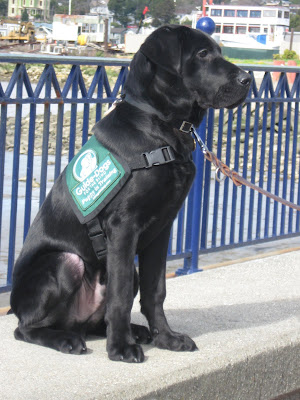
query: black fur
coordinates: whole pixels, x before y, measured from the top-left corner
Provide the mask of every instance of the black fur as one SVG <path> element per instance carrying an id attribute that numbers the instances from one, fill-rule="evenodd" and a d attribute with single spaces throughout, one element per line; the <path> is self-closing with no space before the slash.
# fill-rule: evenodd
<path id="1" fill-rule="evenodd" d="M 141 362 L 145 359 L 140 343 L 147 343 L 152 339 L 159 348 L 180 351 L 192 351 L 196 349 L 195 343 L 188 336 L 174 332 L 169 327 L 164 314 L 163 305 L 166 293 L 165 282 L 166 257 L 171 225 L 187 194 L 195 174 L 194 163 L 188 160 L 194 145 L 192 137 L 178 130 L 182 121 L 188 121 L 198 126 L 208 107 L 220 108 L 225 107 L 231 108 L 241 103 L 246 97 L 251 80 L 249 75 L 223 58 L 217 44 L 206 34 L 181 26 L 166 26 L 158 29 L 148 38 L 132 61 L 125 91 L 131 102 L 124 101 L 94 127 L 94 133 L 103 145 L 128 162 L 137 155 L 168 145 L 173 148 L 178 157 L 182 156 L 182 161 L 133 172 L 125 186 L 101 212 L 99 217 L 107 239 L 107 255 L 99 261 L 95 256 L 85 225 L 80 224 L 67 201 L 61 175 L 57 180 L 34 221 L 30 229 L 23 248 L 14 268 L 13 287 L 11 297 L 11 308 L 20 321 L 15 333 L 16 339 L 50 347 L 63 352 L 79 354 L 86 353 L 85 334 L 89 332 L 107 336 L 107 351 L 110 359 L 131 362 Z M 148 320 L 150 330 L 130 324 L 131 309 L 138 285 L 134 264 L 135 254 L 139 254 L 139 282 L 141 301 L 141 310 Z"/>

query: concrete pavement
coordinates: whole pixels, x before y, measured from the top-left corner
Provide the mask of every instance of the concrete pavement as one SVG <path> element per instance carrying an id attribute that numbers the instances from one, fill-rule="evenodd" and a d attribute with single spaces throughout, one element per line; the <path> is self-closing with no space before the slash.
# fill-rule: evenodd
<path id="1" fill-rule="evenodd" d="M 0 317 L 0 400 L 90 400 L 94 399 L 127 400 L 139 399 L 149 400 L 271 400 L 277 396 L 300 389 L 300 250 L 288 253 L 250 261 L 173 279 L 167 281 L 167 299 L 165 307 L 169 322 L 174 330 L 187 333 L 196 341 L 199 351 L 192 353 L 175 353 L 157 349 L 151 345 L 143 346 L 146 357 L 145 363 L 135 365 L 112 362 L 108 360 L 105 349 L 105 340 L 92 338 L 87 341 L 88 355 L 77 356 L 61 354 L 50 349 L 15 341 L 12 334 L 17 322 L 14 316 Z M 132 316 L 132 322 L 140 323 L 144 322 L 136 300 Z M 300 399 L 300 391 L 293 399 Z"/>

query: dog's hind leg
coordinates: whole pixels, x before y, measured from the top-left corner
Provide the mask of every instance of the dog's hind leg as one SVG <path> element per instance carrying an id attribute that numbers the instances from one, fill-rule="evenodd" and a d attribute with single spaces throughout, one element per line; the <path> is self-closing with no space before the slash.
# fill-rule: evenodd
<path id="1" fill-rule="evenodd" d="M 14 333 L 15 339 L 22 340 L 26 342 L 44 346 L 60 351 L 63 353 L 74 354 L 84 354 L 87 350 L 85 342 L 81 335 L 74 332 L 62 330 L 53 329 L 49 328 L 26 328 L 19 324 Z"/>
<path id="2" fill-rule="evenodd" d="M 11 305 L 13 311 L 19 319 L 19 324 L 15 332 L 16 339 L 52 348 L 65 353 L 80 354 L 86 352 L 86 345 L 80 333 L 72 331 L 72 326 L 68 327 L 68 322 L 69 316 L 68 312 L 74 296 L 81 286 L 84 272 L 84 266 L 83 262 L 77 255 L 68 253 L 50 253 L 39 257 L 31 264 L 20 269 L 20 272 L 15 272 L 11 300 Z"/>

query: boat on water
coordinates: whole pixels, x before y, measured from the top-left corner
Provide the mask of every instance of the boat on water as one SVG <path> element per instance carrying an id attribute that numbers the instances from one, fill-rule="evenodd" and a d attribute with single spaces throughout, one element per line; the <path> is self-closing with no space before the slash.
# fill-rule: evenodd
<path id="1" fill-rule="evenodd" d="M 224 54 L 233 57 L 239 55 L 242 50 L 245 58 L 248 52 L 250 57 L 257 56 L 257 58 L 269 58 L 273 54 L 278 53 L 285 36 L 289 30 L 290 18 L 290 11 L 288 6 L 281 6 L 271 3 L 268 5 L 261 6 L 223 5 L 218 5 L 212 4 L 206 5 L 206 15 L 214 21 L 215 25 L 215 32 L 212 37 L 223 46 Z"/>

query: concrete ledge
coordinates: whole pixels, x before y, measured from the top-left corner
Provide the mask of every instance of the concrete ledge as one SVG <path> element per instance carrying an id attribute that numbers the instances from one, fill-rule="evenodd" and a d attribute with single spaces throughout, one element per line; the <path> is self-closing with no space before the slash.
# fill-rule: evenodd
<path id="1" fill-rule="evenodd" d="M 82 356 L 65 355 L 46 348 L 15 341 L 12 334 L 17 322 L 14 316 L 0 317 L 0 391 L 2 400 L 47 399 L 70 400 L 100 399 L 131 400 L 135 399 L 152 400 L 194 400 L 270 400 L 282 394 L 300 389 L 300 250 L 290 253 L 242 263 L 167 281 L 168 294 L 165 308 L 170 324 L 174 330 L 188 333 L 197 343 L 199 351 L 192 353 L 174 353 L 157 349 L 150 345 L 144 347 L 147 362 L 136 365 L 117 363 L 108 360 L 105 349 L 105 340 L 90 338 L 87 342 L 89 354 Z M 133 322 L 142 323 L 144 318 L 138 312 L 139 307 L 136 300 L 132 317 Z"/>

